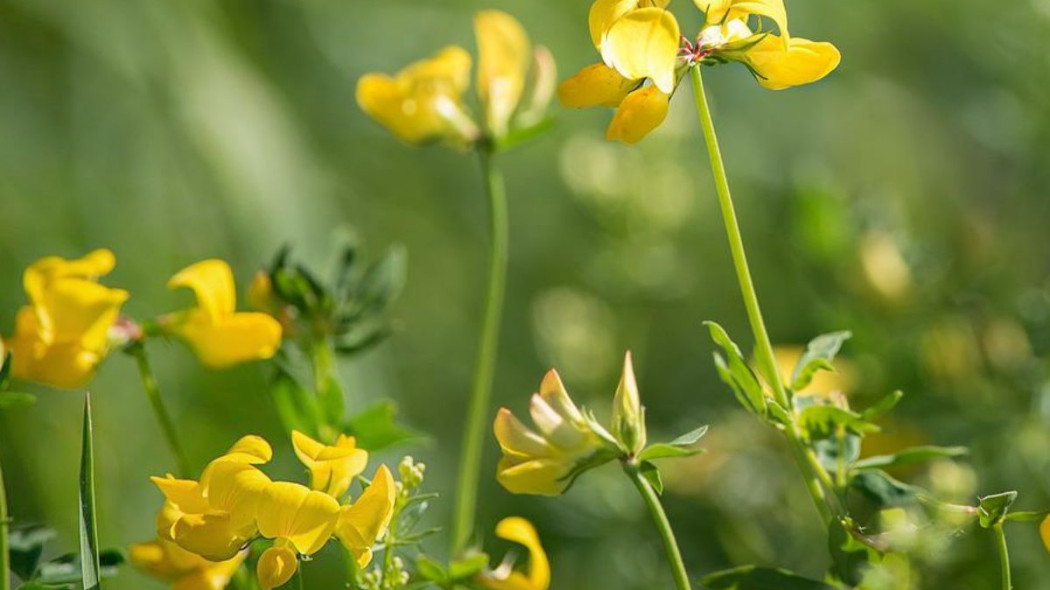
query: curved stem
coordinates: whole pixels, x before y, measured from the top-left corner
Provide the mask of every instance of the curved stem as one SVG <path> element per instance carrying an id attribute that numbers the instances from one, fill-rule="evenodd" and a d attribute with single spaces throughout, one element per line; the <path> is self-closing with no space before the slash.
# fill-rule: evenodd
<path id="1" fill-rule="evenodd" d="M 624 463 L 622 468 L 635 485 L 649 509 L 652 518 L 660 534 L 677 590 L 690 590 L 689 578 L 676 540 L 673 531 L 656 492 L 641 473 L 636 465 Z"/>
<path id="2" fill-rule="evenodd" d="M 193 475 L 190 463 L 178 437 L 176 429 L 160 395 L 159 388 L 155 377 L 143 342 L 139 341 L 129 346 L 126 351 L 135 358 L 144 390 L 162 430 L 169 449 L 177 461 L 179 476 L 184 477 L 192 477 Z"/>
<path id="3" fill-rule="evenodd" d="M 734 265 L 742 296 L 755 341 L 755 352 L 760 371 L 772 388 L 775 402 L 790 411 L 791 403 L 779 372 L 747 261 L 742 237 L 731 195 L 726 172 L 704 88 L 699 65 L 695 65 L 690 69 L 698 115 L 704 136 Z M 831 485 L 831 478 L 819 463 L 809 447 L 804 444 L 795 424 L 790 424 L 784 432 L 792 445 L 792 451 L 802 473 L 808 490 L 825 525 L 830 523 L 832 514 L 825 491 L 820 484 Z"/>
<path id="4" fill-rule="evenodd" d="M 3 477 L 2 468 L 0 466 L 0 590 L 10 590 L 10 569 L 8 541 L 10 523 L 6 498 L 6 490 Z"/>
<path id="5" fill-rule="evenodd" d="M 1001 586 L 1002 590 L 1012 590 L 1011 573 L 1010 562 L 1007 542 L 1002 521 L 992 527 L 996 537 L 1001 570 Z"/>
<path id="6" fill-rule="evenodd" d="M 493 155 L 490 147 L 480 146 L 478 152 L 489 203 L 491 242 L 488 280 L 483 321 L 480 336 L 466 426 L 460 457 L 457 493 L 452 528 L 452 544 L 454 552 L 463 549 L 471 536 L 476 508 L 477 487 L 485 433 L 488 425 L 490 398 L 496 359 L 506 276 L 508 229 L 506 194 L 502 176 L 492 161 Z"/>

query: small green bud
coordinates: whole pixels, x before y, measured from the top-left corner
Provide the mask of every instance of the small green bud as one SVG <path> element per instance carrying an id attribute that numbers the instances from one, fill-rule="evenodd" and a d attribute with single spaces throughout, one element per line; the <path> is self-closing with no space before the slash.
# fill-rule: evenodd
<path id="1" fill-rule="evenodd" d="M 646 431 L 644 409 L 641 405 L 630 352 L 625 355 L 624 367 L 621 379 L 613 401 L 612 426 L 613 433 L 626 451 L 632 455 L 639 453 L 646 446 Z"/>

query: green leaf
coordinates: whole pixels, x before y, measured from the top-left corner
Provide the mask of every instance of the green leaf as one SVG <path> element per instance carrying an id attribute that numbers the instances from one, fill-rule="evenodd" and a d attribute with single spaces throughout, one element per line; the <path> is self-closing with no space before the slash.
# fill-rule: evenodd
<path id="1" fill-rule="evenodd" d="M 642 461 L 649 461 L 657 459 L 669 458 L 686 457 L 694 456 L 703 452 L 703 449 L 695 448 L 696 449 L 685 448 L 668 443 L 656 443 L 647 447 L 638 455 L 638 459 Z"/>
<path id="2" fill-rule="evenodd" d="M 668 444 L 678 447 L 688 447 L 697 443 L 707 433 L 709 428 L 707 425 L 703 425 L 689 432 L 678 437 Z"/>
<path id="3" fill-rule="evenodd" d="M 441 585 L 449 581 L 449 574 L 441 563 L 435 559 L 425 554 L 421 554 L 416 561 L 417 570 L 420 575 L 425 578 Z"/>
<path id="4" fill-rule="evenodd" d="M 51 585 L 61 585 L 79 583 L 82 579 L 82 563 L 78 554 L 65 554 L 42 565 L 37 580 L 43 583 Z M 99 556 L 100 567 L 98 571 L 103 579 L 116 575 L 118 567 L 126 563 L 126 558 L 122 551 L 114 549 L 102 550 Z"/>
<path id="5" fill-rule="evenodd" d="M 811 382 L 816 372 L 820 370 L 834 370 L 831 363 L 840 350 L 843 343 L 852 336 L 849 331 L 841 331 L 818 336 L 808 343 L 805 351 L 795 367 L 792 378 L 792 390 L 799 391 L 806 388 Z"/>
<path id="6" fill-rule="evenodd" d="M 520 144 L 540 135 L 552 128 L 554 124 L 554 116 L 547 116 L 536 123 L 527 127 L 511 129 L 504 137 L 500 139 L 497 145 L 498 151 L 505 151 L 513 148 Z"/>
<path id="7" fill-rule="evenodd" d="M 452 560 L 449 566 L 449 576 L 452 581 L 465 580 L 471 578 L 484 569 L 489 563 L 489 556 L 484 553 L 477 553 L 458 559 Z"/>
<path id="8" fill-rule="evenodd" d="M 903 392 L 899 391 L 895 391 L 883 398 L 873 406 L 863 411 L 861 414 L 865 420 L 872 421 L 892 410 L 901 400 L 904 396 Z"/>
<path id="9" fill-rule="evenodd" d="M 979 498 L 978 511 L 979 524 L 984 528 L 990 528 L 1002 522 L 1007 515 L 1009 509 L 1015 501 L 1018 495 L 1017 491 L 1008 491 Z"/>
<path id="10" fill-rule="evenodd" d="M 726 358 L 715 352 L 714 357 L 716 369 L 722 381 L 729 385 L 741 404 L 750 412 L 764 418 L 766 411 L 766 399 L 760 383 L 746 362 L 739 348 L 730 338 L 725 330 L 715 322 L 708 321 L 703 324 L 708 327 L 712 340 L 724 350 Z"/>
<path id="11" fill-rule="evenodd" d="M 326 424 L 337 424 L 343 420 L 346 408 L 344 395 L 342 387 L 339 382 L 334 376 L 330 375 L 323 380 L 317 393 L 317 398 L 326 420 Z"/>
<path id="12" fill-rule="evenodd" d="M 1017 512 L 1009 512 L 1004 518 L 1003 520 L 1019 522 L 1033 522 L 1043 520 L 1048 516 L 1048 512 L 1044 511 L 1040 512 L 1030 511 L 1021 511 Z"/>
<path id="13" fill-rule="evenodd" d="M 407 256 L 405 248 L 399 245 L 395 245 L 388 250 L 385 256 L 370 266 L 362 278 L 356 302 L 359 310 L 357 316 L 380 313 L 386 309 L 389 305 L 400 293 L 405 283 L 407 263 Z"/>
<path id="14" fill-rule="evenodd" d="M 656 466 L 652 462 L 644 461 L 639 464 L 639 472 L 650 484 L 653 487 L 657 494 L 662 495 L 664 489 L 662 479 Z"/>
<path id="15" fill-rule="evenodd" d="M 79 499 L 80 508 L 79 517 L 80 554 L 83 564 L 81 570 L 81 579 L 85 590 L 97 590 L 101 588 L 100 579 L 100 564 L 96 520 L 95 483 L 93 437 L 93 428 L 91 412 L 90 392 L 85 397 L 81 467 L 80 474 Z"/>
<path id="16" fill-rule="evenodd" d="M 835 434 L 840 427 L 857 435 L 862 435 L 879 430 L 878 426 L 864 420 L 862 416 L 852 411 L 835 406 L 827 405 L 810 405 L 801 410 L 799 414 L 799 423 L 808 434 L 812 440 L 829 437 Z"/>
<path id="17" fill-rule="evenodd" d="M 860 583 L 867 568 L 879 559 L 879 554 L 873 549 L 854 537 L 846 527 L 848 523 L 844 523 L 838 519 L 833 519 L 829 526 L 828 541 L 828 546 L 832 561 L 832 571 L 838 579 L 852 586 Z"/>
<path id="18" fill-rule="evenodd" d="M 713 573 L 702 578 L 701 583 L 712 590 L 835 590 L 834 587 L 822 582 L 805 578 L 786 570 L 760 567 L 751 565 Z"/>
<path id="19" fill-rule="evenodd" d="M 381 450 L 394 445 L 412 441 L 421 441 L 424 437 L 420 433 L 398 423 L 396 419 L 397 407 L 393 401 L 383 400 L 369 407 L 348 419 L 345 425 L 348 434 L 355 436 L 359 447 L 371 451 Z"/>
<path id="20" fill-rule="evenodd" d="M 916 497 L 924 492 L 921 488 L 898 481 L 880 469 L 869 469 L 854 473 L 850 481 L 851 487 L 859 491 L 880 508 L 894 507 L 912 504 L 916 501 Z"/>
<path id="21" fill-rule="evenodd" d="M 11 570 L 22 580 L 29 580 L 35 576 L 45 544 L 56 536 L 56 531 L 42 525 L 31 525 L 11 530 L 8 544 Z"/>
<path id="22" fill-rule="evenodd" d="M 320 420 L 320 410 L 314 397 L 291 375 L 284 370 L 279 368 L 270 387 L 270 393 L 273 399 L 276 410 L 286 431 L 298 430 L 314 437 L 318 436 Z"/>
<path id="23" fill-rule="evenodd" d="M 853 463 L 852 469 L 856 470 L 873 469 L 879 469 L 919 463 L 941 458 L 952 458 L 966 455 L 968 451 L 967 447 L 957 446 L 951 447 L 929 446 L 920 446 L 907 449 L 891 455 L 879 455 L 866 458 Z"/>
<path id="24" fill-rule="evenodd" d="M 11 354 L 8 354 L 4 347 L 2 342 L 0 342 L 0 369 L 0 391 L 4 390 L 10 377 L 11 366 L 13 358 Z"/>
<path id="25" fill-rule="evenodd" d="M 21 392 L 0 391 L 0 410 L 23 406 L 31 405 L 36 402 L 36 398 L 33 394 Z"/>

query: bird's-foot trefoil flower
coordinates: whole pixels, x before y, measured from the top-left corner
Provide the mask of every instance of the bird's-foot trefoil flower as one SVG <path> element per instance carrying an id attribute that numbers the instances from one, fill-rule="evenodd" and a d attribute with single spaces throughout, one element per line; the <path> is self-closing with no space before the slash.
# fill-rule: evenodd
<path id="1" fill-rule="evenodd" d="M 617 440 L 587 412 L 578 408 L 570 398 L 557 372 L 551 369 L 543 379 L 538 393 L 533 394 L 530 403 L 530 413 L 537 430 L 528 428 L 506 408 L 501 408 L 495 420 L 494 431 L 503 453 L 498 466 L 497 479 L 509 492 L 526 494 L 555 495 L 563 493 L 582 472 L 616 458 L 621 452 Z"/>
<path id="2" fill-rule="evenodd" d="M 466 146 L 481 141 L 499 143 L 514 131 L 530 128 L 541 122 L 553 92 L 554 64 L 549 52 L 543 47 L 533 48 L 522 26 L 508 14 L 493 9 L 476 13 L 474 21 L 478 50 L 477 85 L 477 107 L 472 107 L 467 98 L 472 62 L 470 52 L 458 46 L 445 47 L 431 57 L 411 64 L 393 76 L 376 73 L 367 74 L 358 81 L 356 94 L 358 105 L 378 122 L 408 144 L 421 144 L 438 141 L 457 146 Z"/>
<path id="3" fill-rule="evenodd" d="M 72 389 L 85 385 L 111 348 L 110 331 L 118 319 L 121 307 L 130 295 L 125 291 L 100 285 L 98 279 L 113 271 L 116 259 L 110 250 L 98 249 L 79 259 L 69 260 L 57 257 L 45 257 L 25 269 L 23 280 L 29 303 L 17 312 L 15 334 L 4 342 L 12 357 L 11 366 L 12 376 L 62 388 Z"/>
<path id="4" fill-rule="evenodd" d="M 505 560 L 497 569 L 480 572 L 476 578 L 476 582 L 485 588 L 492 590 L 548 590 L 551 576 L 550 563 L 534 526 L 522 517 L 508 517 L 497 523 L 496 535 L 501 538 L 524 546 L 529 552 L 528 566 L 525 572 L 515 570 L 513 560 Z"/>
<path id="5" fill-rule="evenodd" d="M 214 562 L 188 551 L 169 541 L 160 539 L 131 545 L 128 552 L 131 563 L 141 570 L 156 578 L 171 583 L 171 590 L 222 590 L 227 587 L 235 573 L 247 556 L 248 551 L 242 551 L 229 560 Z"/>
<path id="6" fill-rule="evenodd" d="M 169 280 L 168 287 L 172 289 L 187 287 L 193 291 L 197 300 L 197 307 L 167 315 L 159 320 L 161 328 L 185 341 L 194 351 L 202 363 L 213 368 L 225 368 L 245 362 L 271 358 L 280 347 L 282 332 L 281 326 L 275 319 L 264 313 L 236 311 L 236 295 L 233 275 L 228 263 L 217 259 L 209 259 L 186 267 Z"/>
<path id="7" fill-rule="evenodd" d="M 298 431 L 292 431 L 293 447 L 298 458 L 310 471 L 312 489 L 324 492 L 337 499 L 344 495 L 351 485 L 353 478 L 362 473 L 367 465 L 368 455 L 367 451 L 356 447 L 356 438 L 340 434 L 333 446 L 325 445 Z"/>

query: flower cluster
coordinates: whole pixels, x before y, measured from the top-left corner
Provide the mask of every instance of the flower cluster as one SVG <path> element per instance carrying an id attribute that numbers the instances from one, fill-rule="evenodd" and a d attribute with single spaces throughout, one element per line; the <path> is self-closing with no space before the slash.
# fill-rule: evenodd
<path id="1" fill-rule="evenodd" d="M 494 430 L 503 454 L 498 466 L 497 479 L 509 492 L 522 494 L 555 495 L 563 493 L 582 472 L 617 458 L 633 458 L 645 445 L 644 411 L 640 404 L 630 353 L 625 358 L 623 372 L 613 405 L 613 423 L 611 431 L 603 426 L 587 410 L 578 408 L 569 396 L 556 370 L 549 371 L 542 380 L 539 391 L 530 398 L 530 413 L 537 430 L 528 428 L 506 408 L 501 408 L 495 420 Z"/>
<path id="2" fill-rule="evenodd" d="M 763 87 L 778 90 L 818 81 L 836 68 L 840 60 L 839 51 L 831 44 L 790 36 L 784 0 L 693 0 L 696 7 L 704 13 L 704 23 L 694 42 L 682 36 L 678 21 L 666 8 L 670 0 L 596 0 L 590 9 L 589 24 L 592 40 L 603 62 L 587 66 L 560 85 L 558 92 L 561 103 L 570 107 L 606 106 L 617 109 L 607 130 L 607 139 L 635 143 L 661 124 L 666 116 L 670 99 L 686 69 L 697 64 L 712 65 L 734 61 L 746 66 Z M 776 24 L 777 34 L 762 29 L 764 20 Z"/>
<path id="3" fill-rule="evenodd" d="M 514 130 L 530 128 L 540 122 L 553 93 L 556 74 L 550 53 L 543 47 L 532 49 L 528 36 L 520 24 L 508 14 L 493 9 L 477 13 L 474 22 L 479 58 L 477 74 L 477 96 L 483 115 L 479 121 L 472 114 L 463 97 L 470 85 L 471 54 L 459 46 L 445 47 L 429 58 L 413 63 L 393 76 L 371 73 L 362 77 L 357 84 L 357 101 L 362 109 L 402 140 L 414 144 L 442 141 L 455 145 L 465 145 L 484 139 L 498 142 Z"/>
<path id="4" fill-rule="evenodd" d="M 272 459 L 272 448 L 263 438 L 252 435 L 241 438 L 224 454 L 209 463 L 198 480 L 175 479 L 172 475 L 151 478 L 165 496 L 165 502 L 157 516 L 157 541 L 132 547 L 132 559 L 148 572 L 176 581 L 199 575 L 218 581 L 204 588 L 222 588 L 246 556 L 248 544 L 259 537 L 273 542 L 258 558 L 256 572 L 262 590 L 270 590 L 287 582 L 297 571 L 300 557 L 314 555 L 334 536 L 363 568 L 372 560 L 372 545 L 385 533 L 394 509 L 396 485 L 388 467 L 380 465 L 367 489 L 351 504 L 342 504 L 354 478 L 365 470 L 368 452 L 357 448 L 353 438 L 343 436 L 331 447 L 295 431 L 291 439 L 296 453 L 311 475 L 311 487 L 292 482 L 271 480 L 259 467 Z"/>
<path id="5" fill-rule="evenodd" d="M 12 376 L 65 389 L 79 388 L 89 381 L 98 366 L 113 349 L 143 336 L 141 327 L 121 316 L 121 308 L 130 296 L 127 290 L 106 287 L 98 281 L 114 269 L 117 260 L 110 250 L 98 249 L 78 259 L 46 257 L 30 265 L 24 272 L 23 283 L 29 303 L 17 312 L 14 334 L 3 342 L 3 347 L 11 353 Z M 218 368 L 273 356 L 281 342 L 281 325 L 266 314 L 236 312 L 234 283 L 230 267 L 222 260 L 206 260 L 183 269 L 169 281 L 169 288 L 188 287 L 195 292 L 198 303 L 196 307 L 163 316 L 157 321 L 161 331 L 179 338 L 188 344 L 204 364 Z"/>

